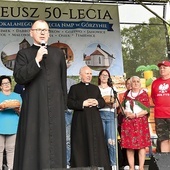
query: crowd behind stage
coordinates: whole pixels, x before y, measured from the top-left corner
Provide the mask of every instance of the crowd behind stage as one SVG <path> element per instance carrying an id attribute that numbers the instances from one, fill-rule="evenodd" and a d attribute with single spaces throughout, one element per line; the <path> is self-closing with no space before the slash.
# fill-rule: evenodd
<path id="1" fill-rule="evenodd" d="M 30 29 L 30 36 L 33 41 L 33 45 L 27 48 L 18 51 L 15 63 L 13 74 L 16 84 L 14 91 L 12 91 L 12 82 L 10 77 L 5 75 L 0 76 L 0 86 L 1 90 L 0 95 L 0 169 L 5 168 L 9 170 L 50 170 L 60 168 L 99 167 L 108 170 L 117 170 L 121 168 L 127 170 L 144 170 L 147 148 L 151 146 L 151 135 L 149 125 L 151 99 L 154 106 L 154 114 L 155 128 L 158 146 L 157 151 L 163 153 L 170 152 L 170 87 L 170 61 L 163 61 L 157 64 L 159 69 L 160 76 L 152 82 L 151 93 L 148 93 L 145 87 L 142 87 L 141 78 L 135 75 L 125 80 L 126 90 L 120 93 L 115 85 L 109 72 L 107 69 L 103 69 L 99 72 L 97 86 L 91 83 L 93 77 L 91 68 L 87 66 L 81 67 L 79 73 L 80 82 L 76 82 L 71 79 L 67 78 L 67 67 L 63 50 L 59 48 L 48 46 L 48 40 L 50 36 L 49 27 L 48 23 L 43 20 L 37 20 L 32 25 Z M 3 165 L 4 157 L 4 150 L 5 152 L 6 165 Z M 118 135 L 120 139 L 118 143 Z"/>

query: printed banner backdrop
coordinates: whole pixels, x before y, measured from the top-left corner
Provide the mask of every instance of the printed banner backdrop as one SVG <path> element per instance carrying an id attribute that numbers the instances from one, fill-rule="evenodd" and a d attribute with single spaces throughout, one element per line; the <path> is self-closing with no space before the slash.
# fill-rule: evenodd
<path id="1" fill-rule="evenodd" d="M 0 64 L 0 75 L 12 75 L 16 56 L 18 50 L 30 46 L 33 42 L 29 35 L 30 28 L 33 22 L 38 19 L 44 19 L 49 23 L 50 29 L 50 36 L 48 44 L 57 47 L 62 48 L 65 54 L 68 71 L 68 76 L 78 75 L 80 67 L 87 65 L 91 67 L 93 71 L 93 75 L 97 75 L 101 69 L 106 68 L 110 71 L 111 75 L 124 75 L 121 47 L 121 42 L 118 9 L 117 5 L 96 4 L 70 3 L 55 3 L 21 2 L 13 2 L 1 1 L 0 8 L 0 37 L 1 41 L 0 46 L 1 57 Z"/>

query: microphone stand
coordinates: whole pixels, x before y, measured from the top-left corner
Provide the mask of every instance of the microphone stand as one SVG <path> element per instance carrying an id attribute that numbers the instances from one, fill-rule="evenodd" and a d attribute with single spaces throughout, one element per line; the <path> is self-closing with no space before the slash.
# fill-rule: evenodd
<path id="1" fill-rule="evenodd" d="M 118 135 L 118 130 L 117 117 L 117 113 L 116 100 L 118 103 L 120 108 L 123 115 L 125 115 L 123 109 L 119 100 L 117 96 L 117 92 L 115 91 L 113 87 L 113 83 L 111 82 L 110 81 L 111 88 L 113 92 L 114 96 L 114 102 L 113 100 L 114 110 L 114 114 L 115 128 L 116 131 L 115 136 L 116 151 L 116 170 L 119 170 L 118 155 L 118 137 L 117 139 Z"/>

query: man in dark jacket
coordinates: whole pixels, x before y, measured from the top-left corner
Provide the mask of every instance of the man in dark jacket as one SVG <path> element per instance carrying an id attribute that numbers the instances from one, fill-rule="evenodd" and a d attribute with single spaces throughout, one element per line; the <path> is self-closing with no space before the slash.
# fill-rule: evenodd
<path id="1" fill-rule="evenodd" d="M 49 36 L 49 25 L 43 20 L 38 20 L 34 22 L 30 31 L 30 35 L 33 39 L 33 45 L 30 47 L 19 51 L 16 58 L 14 70 L 14 78 L 17 83 L 24 85 L 25 89 L 22 108 L 19 123 L 17 135 L 13 170 L 41 170 L 57 168 L 66 168 L 66 152 L 65 129 L 65 116 L 64 111 L 66 108 L 67 89 L 66 84 L 66 64 L 63 51 L 58 48 L 48 46 L 47 44 Z"/>

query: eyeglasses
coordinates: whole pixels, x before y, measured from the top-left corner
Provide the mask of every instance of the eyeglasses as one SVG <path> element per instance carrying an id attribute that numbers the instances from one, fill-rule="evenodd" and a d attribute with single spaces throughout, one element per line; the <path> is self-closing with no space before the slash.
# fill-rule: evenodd
<path id="1" fill-rule="evenodd" d="M 36 33 L 42 33 L 43 32 L 45 34 L 49 33 L 49 29 L 31 29 L 32 31 L 36 31 Z"/>
<path id="2" fill-rule="evenodd" d="M 101 74 L 102 77 L 109 77 L 109 76 L 105 74 Z"/>
<path id="3" fill-rule="evenodd" d="M 1 86 L 10 85 L 10 82 L 5 82 L 7 83 L 1 83 Z"/>

